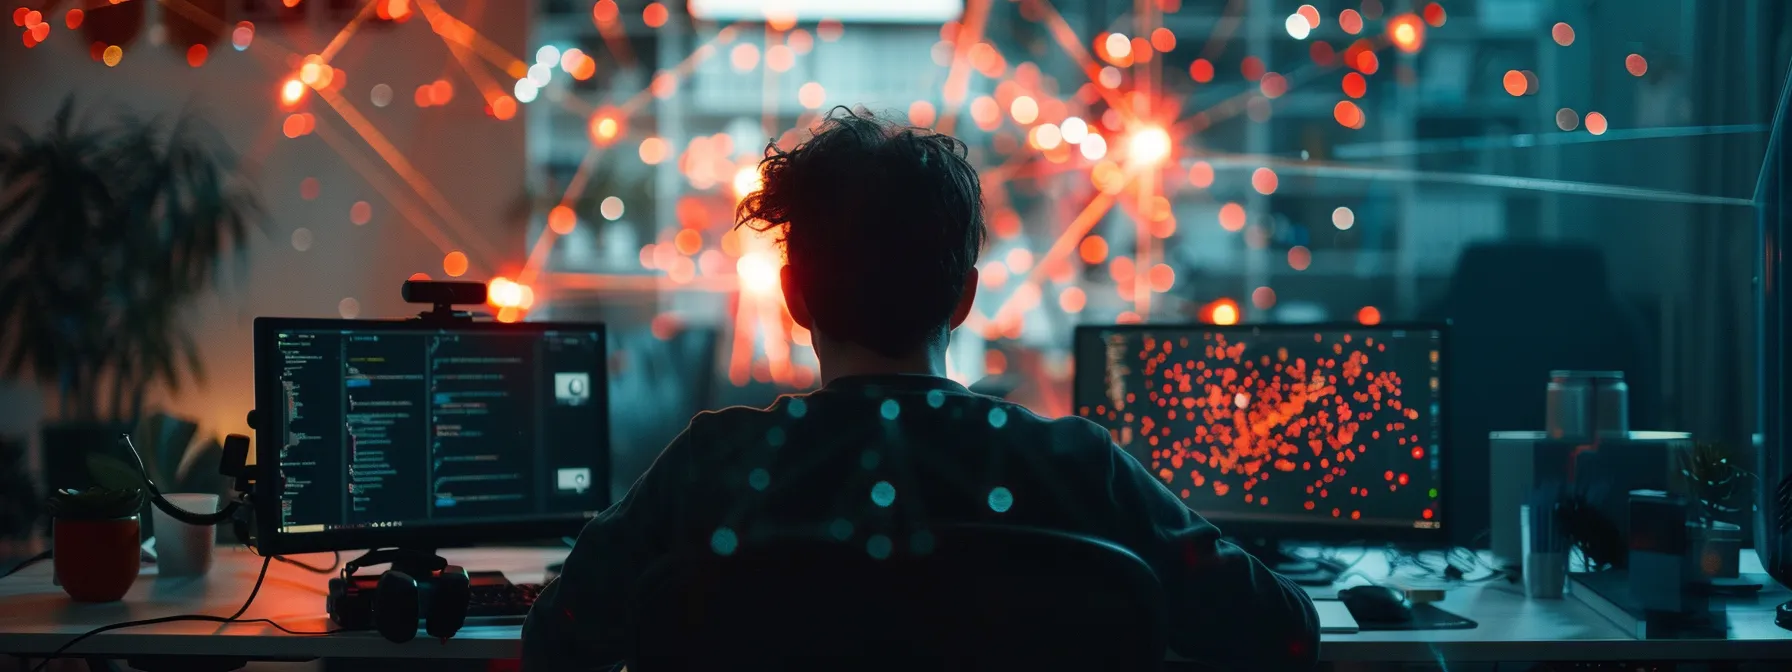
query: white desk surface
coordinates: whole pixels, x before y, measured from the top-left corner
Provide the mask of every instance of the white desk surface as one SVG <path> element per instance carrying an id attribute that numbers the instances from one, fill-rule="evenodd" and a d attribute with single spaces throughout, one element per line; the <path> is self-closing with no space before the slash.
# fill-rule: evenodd
<path id="1" fill-rule="evenodd" d="M 1494 581 L 1453 589 L 1439 607 L 1479 622 L 1479 627 L 1465 630 L 1385 631 L 1323 636 L 1322 658 L 1333 661 L 1429 662 L 1649 659 L 1659 660 L 1792 659 L 1792 633 L 1773 625 L 1774 607 L 1792 594 L 1774 586 L 1757 597 L 1728 604 L 1729 638 L 1720 640 L 1635 640 L 1574 599 L 1527 600 L 1517 585 Z M 39 563 L 0 581 L 0 652 L 45 654 L 83 632 L 107 623 L 191 613 L 227 616 L 240 607 L 262 561 L 247 550 L 220 548 L 213 571 L 205 578 L 160 580 L 149 566 L 122 602 L 96 605 L 74 603 L 50 581 L 51 563 Z M 445 643 L 422 636 L 406 644 L 393 644 L 368 631 L 320 637 L 288 636 L 264 624 L 216 624 L 187 622 L 126 629 L 89 638 L 70 653 L 101 655 L 211 655 L 300 660 L 324 657 L 505 659 L 519 656 L 519 626 L 469 626 Z M 292 630 L 317 631 L 333 628 L 324 613 L 326 577 L 275 561 L 247 618 L 269 618 Z M 452 561 L 473 570 L 500 570 L 517 582 L 540 582 L 547 563 L 565 555 L 562 549 L 471 549 L 444 553 Z M 1355 569 L 1376 576 L 1379 557 L 1365 558 Z M 328 565 L 328 554 L 296 557 L 310 564 Z M 1751 553 L 1744 553 L 1744 571 L 1760 569 Z"/>

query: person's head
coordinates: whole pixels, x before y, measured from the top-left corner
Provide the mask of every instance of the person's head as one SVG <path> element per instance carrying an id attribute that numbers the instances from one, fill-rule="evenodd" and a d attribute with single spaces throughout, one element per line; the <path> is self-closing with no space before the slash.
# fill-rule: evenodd
<path id="1" fill-rule="evenodd" d="M 967 159 L 966 145 L 952 137 L 836 107 L 808 142 L 786 152 L 772 145 L 760 165 L 763 189 L 743 199 L 736 212 L 738 224 L 777 233 L 783 245 L 787 263 L 781 275 L 785 297 L 793 319 L 812 333 L 823 358 L 856 348 L 889 359 L 905 359 L 943 349 L 949 331 L 967 319 L 975 293 L 977 259 L 986 235 L 979 177 Z"/>

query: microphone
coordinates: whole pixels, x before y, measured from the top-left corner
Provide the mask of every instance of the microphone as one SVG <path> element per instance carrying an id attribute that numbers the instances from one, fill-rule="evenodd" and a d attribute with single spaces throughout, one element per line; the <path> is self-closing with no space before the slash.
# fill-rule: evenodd
<path id="1" fill-rule="evenodd" d="M 127 450 L 155 506 L 169 516 L 183 523 L 198 526 L 214 526 L 231 520 L 242 503 L 237 499 L 232 499 L 216 512 L 202 514 L 185 510 L 167 499 L 150 476 L 129 434 L 122 434 L 119 441 Z M 228 464 L 232 456 L 246 456 L 249 439 L 245 435 L 233 434 L 226 437 L 224 448 L 225 465 L 221 470 L 229 469 Z"/>

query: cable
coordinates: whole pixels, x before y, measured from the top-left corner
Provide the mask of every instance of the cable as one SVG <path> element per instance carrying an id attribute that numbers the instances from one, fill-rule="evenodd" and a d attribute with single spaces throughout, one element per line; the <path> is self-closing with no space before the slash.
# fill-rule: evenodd
<path id="1" fill-rule="evenodd" d="M 309 572 L 317 574 L 329 575 L 334 574 L 341 565 L 341 555 L 339 551 L 333 553 L 333 559 L 331 564 L 327 567 L 319 567 L 282 556 L 274 556 L 274 559 L 287 564 L 292 565 Z"/>
<path id="2" fill-rule="evenodd" d="M 0 575 L 0 579 L 6 578 L 30 565 L 43 561 L 52 557 L 52 550 L 45 550 L 21 562 Z"/>
<path id="3" fill-rule="evenodd" d="M 168 500 L 153 481 L 144 463 L 129 434 L 120 434 L 120 444 L 126 448 L 138 473 L 142 477 L 145 488 L 149 493 L 151 502 L 170 517 L 185 523 L 200 526 L 210 526 L 229 521 L 241 505 L 241 497 L 226 500 L 225 505 L 215 512 L 203 514 L 187 511 Z"/>
<path id="4" fill-rule="evenodd" d="M 287 634 L 303 636 L 320 636 L 334 634 L 337 630 L 313 632 L 294 631 L 266 618 L 240 620 L 242 615 L 248 611 L 258 594 L 273 558 L 265 558 L 248 597 L 238 610 L 228 617 L 199 614 L 178 615 L 110 624 L 92 629 L 72 639 L 47 656 L 32 672 L 42 672 L 52 660 L 57 659 L 74 646 L 87 639 L 106 632 L 128 628 L 182 621 L 213 622 L 222 624 L 239 623 L 259 623 L 269 625 Z"/>

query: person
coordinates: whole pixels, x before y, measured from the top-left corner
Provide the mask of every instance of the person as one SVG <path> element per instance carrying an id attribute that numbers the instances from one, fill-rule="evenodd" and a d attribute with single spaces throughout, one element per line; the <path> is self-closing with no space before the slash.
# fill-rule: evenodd
<path id="1" fill-rule="evenodd" d="M 545 588 L 522 630 L 524 670 L 585 669 L 617 663 L 627 655 L 626 597 L 633 581 L 656 561 L 675 551 L 731 552 L 714 544 L 748 543 L 760 529 L 807 530 L 864 545 L 876 521 L 905 506 L 924 508 L 929 522 L 1002 522 L 1063 530 L 1107 539 L 1134 552 L 1154 569 L 1167 593 L 1173 652 L 1225 670 L 1298 670 L 1316 666 L 1319 623 L 1304 591 L 1228 541 L 1113 442 L 1106 429 L 1079 417 L 1046 419 L 1020 406 L 973 393 L 944 376 L 949 333 L 967 320 L 978 285 L 976 262 L 985 238 L 981 186 L 964 144 L 953 138 L 837 107 L 807 142 L 787 152 L 772 146 L 760 166 L 764 186 L 737 207 L 740 224 L 777 234 L 787 255 L 780 282 L 791 320 L 810 332 L 823 386 L 812 394 L 784 396 L 765 409 L 738 407 L 698 414 L 620 501 L 588 523 L 558 579 Z"/>

